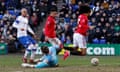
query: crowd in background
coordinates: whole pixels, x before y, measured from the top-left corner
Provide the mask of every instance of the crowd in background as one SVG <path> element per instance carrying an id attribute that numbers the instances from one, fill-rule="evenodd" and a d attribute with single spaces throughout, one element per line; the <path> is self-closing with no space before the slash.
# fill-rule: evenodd
<path id="1" fill-rule="evenodd" d="M 14 48 L 18 48 L 19 44 L 16 37 L 16 29 L 13 28 L 12 25 L 17 16 L 21 15 L 20 14 L 20 10 L 23 8 L 26 8 L 28 11 L 29 24 L 34 31 L 36 32 L 38 27 L 40 27 L 41 22 L 43 22 L 43 18 L 44 20 L 49 11 L 50 7 L 52 7 L 52 5 L 56 5 L 56 1 L 54 0 L 0 0 L 0 43 L 7 43 L 9 48 L 14 49 Z"/>
<path id="2" fill-rule="evenodd" d="M 63 0 L 63 3 L 62 8 L 57 8 L 60 9 L 58 15 L 59 13 L 59 17 L 56 20 L 57 25 L 56 28 L 57 37 L 62 41 L 62 43 L 70 44 L 72 43 L 72 39 L 73 33 L 77 25 L 77 19 L 79 15 L 79 9 L 80 5 L 84 3 L 89 5 L 93 11 L 92 17 L 91 15 L 89 18 L 89 25 L 97 26 L 95 28 L 88 31 L 88 37 L 86 38 L 88 42 L 88 43 L 99 44 L 105 44 L 120 43 L 120 0 Z M 16 31 L 17 30 L 13 29 L 12 24 L 15 19 L 19 14 L 20 16 L 20 9 L 22 8 L 26 8 L 28 11 L 29 17 L 29 23 L 32 28 L 37 31 L 37 28 L 40 24 L 45 18 L 49 12 L 50 7 L 54 6 L 52 5 L 56 6 L 56 0 L 0 0 L 0 42 L 4 42 L 10 44 L 12 44 L 14 43 L 17 49 L 18 44 L 17 46 Z M 44 34 L 41 38 L 42 40 L 43 38 Z M 12 42 L 13 40 L 13 43 Z"/>
<path id="3" fill-rule="evenodd" d="M 88 24 L 92 26 L 95 26 L 95 28 L 88 31 L 88 37 L 86 38 L 88 42 L 88 43 L 99 44 L 110 44 L 114 43 L 116 44 L 120 43 L 120 1 L 118 0 L 89 0 L 91 1 L 83 0 L 62 0 L 66 3 L 62 5 L 62 8 L 59 13 L 60 13 L 59 16 L 57 25 L 57 29 L 56 31 L 58 36 L 63 43 L 71 44 L 72 42 L 73 33 L 75 29 L 75 28 L 77 25 L 77 19 L 79 15 L 79 8 L 81 4 L 85 3 L 89 5 L 93 11 L 92 17 L 91 15 L 89 18 L 89 22 Z"/>

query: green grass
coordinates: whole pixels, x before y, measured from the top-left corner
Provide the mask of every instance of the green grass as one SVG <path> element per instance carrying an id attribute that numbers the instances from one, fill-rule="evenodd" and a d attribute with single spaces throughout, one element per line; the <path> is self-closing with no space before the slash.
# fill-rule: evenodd
<path id="1" fill-rule="evenodd" d="M 120 57 L 118 56 L 71 56 L 65 61 L 62 60 L 62 56 L 59 56 L 59 61 L 60 67 L 52 68 L 35 69 L 27 68 L 22 68 L 21 65 L 22 61 L 21 60 L 22 55 L 18 54 L 11 54 L 7 55 L 0 55 L 0 72 L 120 72 Z M 90 59 L 94 57 L 98 57 L 100 61 L 100 64 L 97 66 L 92 66 L 90 63 Z"/>

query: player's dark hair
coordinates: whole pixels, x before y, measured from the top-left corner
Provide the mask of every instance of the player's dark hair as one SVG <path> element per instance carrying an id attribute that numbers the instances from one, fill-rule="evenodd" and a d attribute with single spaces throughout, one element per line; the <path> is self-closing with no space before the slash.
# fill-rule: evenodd
<path id="1" fill-rule="evenodd" d="M 51 6 L 50 11 L 51 12 L 57 12 L 58 10 L 56 6 Z"/>
<path id="2" fill-rule="evenodd" d="M 87 5 L 82 4 L 82 6 L 81 4 L 79 10 L 80 14 L 86 13 L 90 13 L 91 11 L 90 7 Z"/>
<path id="3" fill-rule="evenodd" d="M 47 46 L 43 46 L 42 45 L 41 50 L 44 54 L 48 54 L 49 52 L 49 50 Z"/>

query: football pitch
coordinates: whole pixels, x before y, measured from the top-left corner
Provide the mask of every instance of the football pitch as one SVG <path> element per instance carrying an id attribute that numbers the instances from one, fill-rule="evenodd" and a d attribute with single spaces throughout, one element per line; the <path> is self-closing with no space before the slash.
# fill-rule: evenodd
<path id="1" fill-rule="evenodd" d="M 7 55 L 0 55 L 0 72 L 120 72 L 120 57 L 118 56 L 71 56 L 65 61 L 62 60 L 62 56 L 59 56 L 59 62 L 60 66 L 59 67 L 51 68 L 36 69 L 28 68 L 22 68 L 21 65 L 22 61 L 21 60 L 22 55 L 20 54 L 9 54 Z M 90 63 L 90 59 L 92 58 L 95 57 L 99 58 L 100 62 L 101 63 L 97 66 L 92 66 Z M 38 56 L 37 57 L 38 59 Z"/>

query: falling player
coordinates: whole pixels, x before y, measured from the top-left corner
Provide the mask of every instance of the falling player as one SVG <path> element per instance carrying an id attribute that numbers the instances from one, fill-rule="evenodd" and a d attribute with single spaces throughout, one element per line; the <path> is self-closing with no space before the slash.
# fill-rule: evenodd
<path id="1" fill-rule="evenodd" d="M 73 37 L 73 47 L 70 52 L 70 54 L 75 55 L 79 55 L 83 56 L 86 55 L 86 47 L 87 49 L 86 45 L 87 47 L 86 42 L 87 31 L 91 28 L 91 29 L 95 27 L 93 26 L 89 26 L 88 23 L 88 17 L 90 16 L 91 12 L 91 10 L 89 6 L 87 5 L 81 5 L 80 8 L 79 12 L 80 10 L 80 16 L 79 14 L 77 26 L 74 32 Z"/>
<path id="2" fill-rule="evenodd" d="M 43 57 L 39 59 L 37 64 L 33 65 L 32 64 L 24 63 L 23 62 L 22 67 L 35 68 L 41 68 L 50 67 L 54 67 L 58 66 L 58 59 L 56 53 L 56 48 L 52 47 L 54 46 L 49 47 L 45 46 L 43 46 L 42 45 L 41 50 L 43 54 Z"/>
<path id="3" fill-rule="evenodd" d="M 23 8 L 22 10 L 21 8 L 21 15 L 17 17 L 13 24 L 13 27 L 17 29 L 17 36 L 18 40 L 26 49 L 25 53 L 23 57 L 23 62 L 26 63 L 27 63 L 27 58 L 28 54 L 32 53 L 31 54 L 29 62 L 32 63 L 35 55 L 37 45 L 35 40 L 30 36 L 27 34 L 27 30 L 29 32 L 35 37 L 35 34 L 28 24 L 28 19 L 27 15 L 28 17 L 27 9 Z"/>

